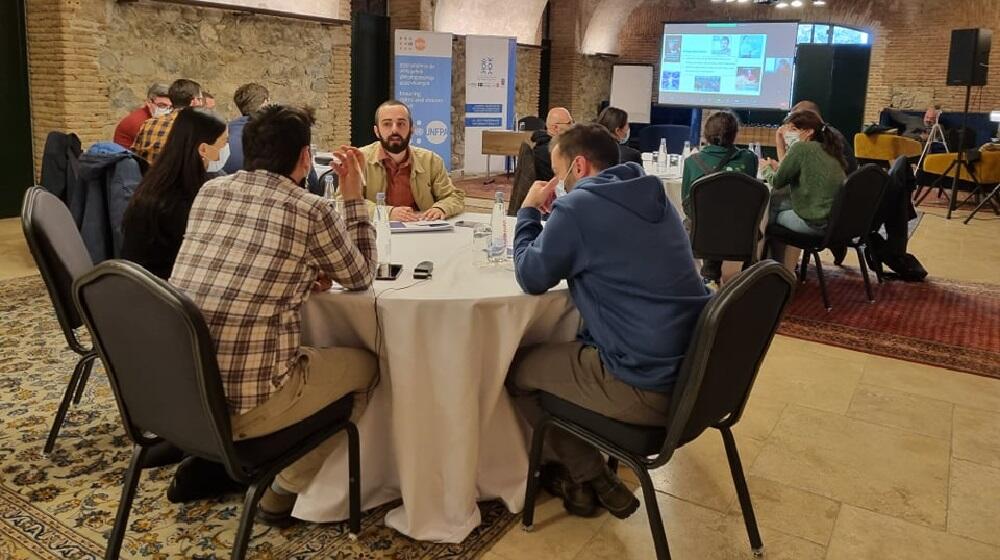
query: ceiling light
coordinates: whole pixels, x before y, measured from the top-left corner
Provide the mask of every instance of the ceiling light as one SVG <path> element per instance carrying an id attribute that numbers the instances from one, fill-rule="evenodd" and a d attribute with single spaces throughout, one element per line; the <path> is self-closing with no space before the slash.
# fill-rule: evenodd
<path id="1" fill-rule="evenodd" d="M 751 0 L 738 0 L 739 3 L 747 3 Z"/>
<path id="2" fill-rule="evenodd" d="M 802 7 L 803 4 L 801 0 L 794 0 L 791 2 L 791 6 L 794 7 L 799 8 L 797 7 Z"/>
<path id="3" fill-rule="evenodd" d="M 813 0 L 813 3 L 811 3 L 815 6 L 824 6 L 826 5 L 826 1 L 824 0 Z"/>
<path id="4" fill-rule="evenodd" d="M 778 2 L 775 6 L 775 7 L 781 9 L 786 8 L 790 5 L 786 2 Z"/>

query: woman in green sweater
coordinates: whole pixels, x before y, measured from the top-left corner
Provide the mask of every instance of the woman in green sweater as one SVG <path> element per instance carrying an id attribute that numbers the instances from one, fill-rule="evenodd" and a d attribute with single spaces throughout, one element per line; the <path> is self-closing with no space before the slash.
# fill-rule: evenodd
<path id="1" fill-rule="evenodd" d="M 843 157 L 843 147 L 839 138 L 816 113 L 809 111 L 795 111 L 787 117 L 781 131 L 788 147 L 785 151 L 779 142 L 779 163 L 772 160 L 766 162 L 775 172 L 771 180 L 773 187 L 769 217 L 771 223 L 776 223 L 796 232 L 815 235 L 825 234 L 834 198 L 845 180 L 846 163 Z"/>

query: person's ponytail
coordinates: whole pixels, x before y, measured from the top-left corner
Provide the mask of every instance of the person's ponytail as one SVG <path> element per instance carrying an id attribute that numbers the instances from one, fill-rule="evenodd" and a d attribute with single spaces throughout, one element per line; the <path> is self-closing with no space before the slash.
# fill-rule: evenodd
<path id="1" fill-rule="evenodd" d="M 815 140 L 821 143 L 825 152 L 837 160 L 846 173 L 847 167 L 847 163 L 844 154 L 844 143 L 840 136 L 834 133 L 827 123 L 823 122 L 819 128 L 815 131 Z"/>

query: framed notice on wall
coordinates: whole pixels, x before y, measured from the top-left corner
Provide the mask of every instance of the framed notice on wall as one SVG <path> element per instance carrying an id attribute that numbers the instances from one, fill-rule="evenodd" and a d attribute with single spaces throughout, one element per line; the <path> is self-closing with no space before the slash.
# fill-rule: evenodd
<path id="1" fill-rule="evenodd" d="M 158 0 L 160 1 L 229 9 L 243 10 L 282 16 L 327 20 L 339 20 L 349 16 L 349 14 L 341 14 L 340 2 L 336 0 Z"/>

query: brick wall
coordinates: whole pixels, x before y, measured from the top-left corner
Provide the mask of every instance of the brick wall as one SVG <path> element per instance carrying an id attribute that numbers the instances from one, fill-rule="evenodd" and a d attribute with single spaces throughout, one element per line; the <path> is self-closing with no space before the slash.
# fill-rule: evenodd
<path id="1" fill-rule="evenodd" d="M 259 15 L 242 15 L 231 11 L 156 3 L 119 4 L 113 0 L 27 0 L 28 41 L 36 172 L 47 133 L 52 130 L 76 131 L 85 145 L 112 137 L 116 121 L 140 104 L 150 82 L 169 82 L 179 77 L 194 79 L 217 97 L 219 115 L 227 120 L 238 115 L 231 98 L 238 85 L 254 80 L 269 87 L 274 101 L 310 105 L 317 109 L 318 122 L 314 134 L 320 145 L 334 145 L 350 140 L 350 28 L 346 25 L 331 25 Z M 341 0 L 343 13 L 349 13 L 350 0 Z"/>
<path id="2" fill-rule="evenodd" d="M 877 120 L 879 110 L 893 102 L 896 106 L 923 109 L 933 102 L 943 103 L 947 110 L 962 110 L 965 88 L 945 86 L 950 31 L 957 28 L 986 27 L 1000 33 L 1000 3 L 996 0 L 963 0 L 959 2 L 942 2 L 938 0 L 888 0 L 877 3 L 859 0 L 838 0 L 823 8 L 808 8 L 790 12 L 767 7 L 702 4 L 692 7 L 675 0 L 640 6 L 628 18 L 620 34 L 621 62 L 658 63 L 663 21 L 730 20 L 756 20 L 797 18 L 804 22 L 822 22 L 862 28 L 871 33 L 872 53 L 865 121 Z M 993 65 L 990 71 L 990 85 L 974 92 L 973 100 L 983 99 L 981 104 L 974 104 L 973 109 L 989 110 L 1000 106 L 1000 65 Z"/>

